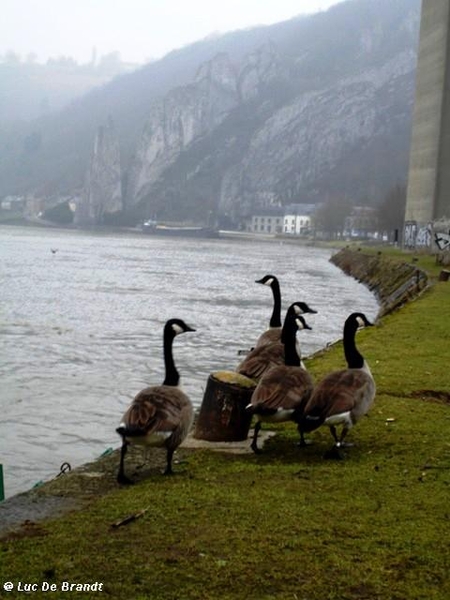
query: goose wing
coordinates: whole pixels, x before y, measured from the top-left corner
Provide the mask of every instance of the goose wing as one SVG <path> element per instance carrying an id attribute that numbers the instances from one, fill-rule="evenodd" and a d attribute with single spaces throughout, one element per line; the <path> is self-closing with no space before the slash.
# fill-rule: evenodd
<path id="1" fill-rule="evenodd" d="M 124 415 L 122 421 L 128 431 L 139 432 L 143 435 L 147 435 L 156 432 L 170 432 L 176 430 L 185 417 L 189 417 L 192 412 L 192 406 L 187 396 L 180 390 L 174 387 L 161 385 L 147 388 L 144 389 L 137 394 L 132 403 Z"/>
<path id="2" fill-rule="evenodd" d="M 279 343 L 281 339 L 281 335 L 282 327 L 269 329 L 262 333 L 258 339 L 256 345 L 258 347 L 264 346 L 268 344 Z"/>
<path id="3" fill-rule="evenodd" d="M 251 402 L 252 406 L 260 406 L 269 409 L 293 409 L 305 403 L 311 394 L 313 387 L 313 382 L 311 376 L 307 371 L 300 367 L 278 366 L 280 367 L 273 367 L 264 374 L 252 395 Z"/>
<path id="4" fill-rule="evenodd" d="M 242 362 L 237 367 L 237 372 L 253 379 L 260 379 L 267 370 L 272 367 L 284 364 L 284 345 L 280 343 L 270 344 L 256 348 L 250 352 Z"/>
<path id="5" fill-rule="evenodd" d="M 372 378 L 364 371 L 357 369 L 348 369 L 334 372 L 325 377 L 317 386 L 313 392 L 305 408 L 305 414 L 324 419 L 334 415 L 346 412 L 351 412 L 356 415 L 365 413 L 369 407 L 374 395 L 374 384 Z"/>

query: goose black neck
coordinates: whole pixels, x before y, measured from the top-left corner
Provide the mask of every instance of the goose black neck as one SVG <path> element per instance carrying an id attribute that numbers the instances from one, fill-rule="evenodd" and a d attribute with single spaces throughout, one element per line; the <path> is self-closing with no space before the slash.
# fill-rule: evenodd
<path id="1" fill-rule="evenodd" d="M 296 336 L 298 328 L 294 318 L 287 318 L 284 323 L 281 336 L 281 340 L 284 345 L 285 351 L 285 366 L 301 366 L 301 360 L 297 351 Z"/>
<path id="2" fill-rule="evenodd" d="M 364 364 L 364 359 L 356 347 L 355 338 L 358 327 L 357 323 L 353 320 L 347 320 L 344 326 L 343 340 L 345 357 L 347 362 L 348 368 L 362 368 Z"/>
<path id="3" fill-rule="evenodd" d="M 274 328 L 277 327 L 281 327 L 282 323 L 281 322 L 281 297 L 280 288 L 278 280 L 274 278 L 273 283 L 272 281 L 271 287 L 273 295 L 273 308 L 272 315 L 270 321 L 270 327 Z"/>
<path id="4" fill-rule="evenodd" d="M 173 386 L 177 386 L 180 378 L 174 362 L 172 348 L 175 335 L 173 331 L 170 327 L 166 327 L 164 331 L 164 355 L 165 373 L 165 377 L 163 385 Z"/>

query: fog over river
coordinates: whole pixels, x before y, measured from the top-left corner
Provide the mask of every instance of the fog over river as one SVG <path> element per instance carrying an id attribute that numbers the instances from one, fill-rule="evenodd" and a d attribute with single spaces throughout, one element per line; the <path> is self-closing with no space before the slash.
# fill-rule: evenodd
<path id="1" fill-rule="evenodd" d="M 255 241 L 170 239 L 134 234 L 106 234 L 4 226 L 0 228 L 0 329 L 1 335 L 0 356 L 0 462 L 3 466 L 6 496 L 26 490 L 40 480 L 56 476 L 62 463 L 68 461 L 73 467 L 97 458 L 105 449 L 121 445 L 115 429 L 125 408 L 140 388 L 162 383 L 164 372 L 162 353 L 162 329 L 167 318 L 180 317 L 197 331 L 175 338 L 174 355 L 184 388 L 198 408 L 211 371 L 235 368 L 239 361 L 238 351 L 252 346 L 269 321 L 272 309 L 271 289 L 254 282 L 269 272 L 280 279 L 283 311 L 294 301 L 304 300 L 319 313 L 305 318 L 313 330 L 300 332 L 298 336 L 305 357 L 342 336 L 342 324 L 349 313 L 358 309 L 374 320 L 379 308 L 371 292 L 328 262 L 332 251 L 278 242 Z"/>

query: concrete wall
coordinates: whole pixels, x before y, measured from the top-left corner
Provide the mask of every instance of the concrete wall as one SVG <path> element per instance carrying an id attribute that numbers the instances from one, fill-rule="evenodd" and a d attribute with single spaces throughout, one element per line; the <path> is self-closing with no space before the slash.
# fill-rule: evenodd
<path id="1" fill-rule="evenodd" d="M 450 68 L 450 0 L 422 0 L 422 8 L 416 89 L 410 156 L 406 209 L 405 214 L 405 245 L 411 245 L 412 236 L 419 237 L 420 245 L 432 244 L 432 222 L 450 214 L 450 92 L 449 88 Z"/>

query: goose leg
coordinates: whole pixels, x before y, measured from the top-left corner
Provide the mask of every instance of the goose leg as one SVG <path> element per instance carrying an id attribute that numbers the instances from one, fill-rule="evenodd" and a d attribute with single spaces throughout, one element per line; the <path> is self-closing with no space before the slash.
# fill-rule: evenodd
<path id="1" fill-rule="evenodd" d="M 311 444 L 311 441 L 309 440 L 305 440 L 304 434 L 303 430 L 299 427 L 298 426 L 298 430 L 300 437 L 300 441 L 298 444 L 299 447 L 306 447 L 306 446 Z"/>
<path id="2" fill-rule="evenodd" d="M 261 451 L 258 447 L 257 444 L 257 440 L 259 432 L 261 428 L 261 421 L 258 420 L 255 424 L 254 431 L 253 439 L 251 444 L 251 448 L 253 452 L 257 454 L 261 453 Z"/>
<path id="3" fill-rule="evenodd" d="M 340 438 L 339 443 L 340 447 L 351 447 L 355 444 L 352 443 L 346 442 L 344 442 L 344 438 L 345 438 L 350 428 L 351 427 L 345 426 L 344 425 Z"/>
<path id="4" fill-rule="evenodd" d="M 329 425 L 330 431 L 335 441 L 334 446 L 329 450 L 325 452 L 324 457 L 326 459 L 343 460 L 344 456 L 341 450 L 341 444 L 342 434 L 340 440 L 338 437 L 336 427 L 333 425 Z"/>
<path id="5" fill-rule="evenodd" d="M 167 451 L 167 463 L 166 468 L 163 474 L 166 475 L 172 475 L 174 474 L 172 468 L 172 460 L 174 452 L 174 449 L 168 448 Z"/>
<path id="6" fill-rule="evenodd" d="M 124 469 L 124 462 L 125 456 L 127 451 L 128 443 L 123 439 L 121 450 L 119 469 L 118 473 L 117 478 L 118 483 L 124 485 L 130 484 L 133 482 L 129 478 L 125 476 Z"/>
<path id="7" fill-rule="evenodd" d="M 334 425 L 330 425 L 330 431 L 335 441 L 336 445 L 338 445 L 340 441 L 337 435 L 337 431 L 335 426 Z"/>

